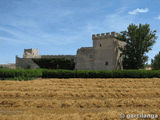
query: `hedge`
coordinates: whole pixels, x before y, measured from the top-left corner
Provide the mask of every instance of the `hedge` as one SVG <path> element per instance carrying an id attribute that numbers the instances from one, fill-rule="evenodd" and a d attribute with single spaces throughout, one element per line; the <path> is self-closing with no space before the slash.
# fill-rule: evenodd
<path id="1" fill-rule="evenodd" d="M 0 79 L 3 80 L 7 79 L 22 80 L 30 80 L 30 79 L 42 77 L 42 70 L 38 69 L 34 70 L 30 70 L 18 69 L 0 69 Z"/>
<path id="2" fill-rule="evenodd" d="M 112 71 L 86 71 L 88 70 L 79 71 L 73 70 L 75 71 L 67 70 L 43 70 L 42 74 L 42 78 L 154 78 L 152 77 L 160 78 L 160 71 L 156 70 L 149 71 L 143 70 L 128 70 Z"/>
<path id="3" fill-rule="evenodd" d="M 43 70 L 42 74 L 42 78 L 75 78 L 75 75 L 74 77 L 75 73 L 75 72 L 71 70 Z"/>
<path id="4" fill-rule="evenodd" d="M 17 69 L 13 70 L 5 69 L 0 69 L 0 79 L 3 80 L 7 79 L 20 80 L 29 80 L 35 78 L 155 78 L 160 78 L 160 70 L 153 70 L 149 71 L 143 70 L 130 70 L 112 71 L 89 71 L 85 70 L 81 71 L 71 70 L 58 70 L 40 69 L 30 70 Z"/>

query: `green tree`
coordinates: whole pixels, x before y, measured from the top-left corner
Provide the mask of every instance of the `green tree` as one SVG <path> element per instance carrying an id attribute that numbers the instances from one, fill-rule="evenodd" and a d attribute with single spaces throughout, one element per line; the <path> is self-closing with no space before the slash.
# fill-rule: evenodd
<path id="1" fill-rule="evenodd" d="M 124 56 L 123 63 L 123 68 L 126 69 L 139 69 L 144 68 L 145 63 L 148 59 L 147 55 L 145 54 L 151 50 L 151 48 L 155 42 L 155 41 L 157 38 L 156 34 L 156 30 L 152 31 L 151 32 L 150 25 L 148 24 L 143 24 L 145 25 L 139 24 L 139 26 L 138 26 L 134 24 L 130 24 L 127 29 L 127 31 L 123 31 L 119 34 L 118 39 L 122 41 L 126 42 L 126 46 L 124 48 L 120 48 L 121 52 L 122 50 L 122 55 Z"/>
<path id="2" fill-rule="evenodd" d="M 151 66 L 153 70 L 160 70 L 160 52 L 154 57 L 155 58 L 151 60 Z"/>

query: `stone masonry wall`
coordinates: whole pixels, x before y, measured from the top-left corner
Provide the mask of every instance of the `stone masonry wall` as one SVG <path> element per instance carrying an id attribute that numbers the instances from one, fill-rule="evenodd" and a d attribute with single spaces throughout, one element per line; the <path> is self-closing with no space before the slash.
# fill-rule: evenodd
<path id="1" fill-rule="evenodd" d="M 16 68 L 30 69 L 34 69 L 39 68 L 39 66 L 31 60 L 33 59 L 31 58 L 20 58 L 16 56 Z"/>
<path id="2" fill-rule="evenodd" d="M 94 65 L 93 67 L 94 63 L 94 59 L 95 53 L 93 52 L 95 52 L 93 48 L 91 47 L 83 47 L 77 50 L 77 55 L 75 61 L 76 64 L 75 67 L 76 70 L 90 70 L 94 69 Z"/>

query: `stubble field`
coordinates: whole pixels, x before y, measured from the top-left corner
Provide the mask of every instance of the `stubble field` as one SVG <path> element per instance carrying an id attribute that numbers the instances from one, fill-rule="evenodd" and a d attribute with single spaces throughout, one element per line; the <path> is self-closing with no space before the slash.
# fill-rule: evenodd
<path id="1" fill-rule="evenodd" d="M 0 120 L 120 120 L 120 113 L 127 114 L 156 114 L 160 115 L 160 79 L 155 78 L 153 79 L 122 79 L 117 79 L 39 79 L 28 81 L 0 81 Z"/>

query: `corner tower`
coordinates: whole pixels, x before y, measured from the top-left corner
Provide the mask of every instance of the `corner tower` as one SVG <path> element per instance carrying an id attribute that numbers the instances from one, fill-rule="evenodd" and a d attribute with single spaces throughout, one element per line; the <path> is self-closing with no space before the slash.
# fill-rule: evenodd
<path id="1" fill-rule="evenodd" d="M 120 55 L 121 51 L 119 49 L 120 46 L 124 47 L 125 43 L 118 40 L 116 38 L 118 34 L 114 32 L 110 32 L 112 33 L 108 33 L 94 34 L 92 36 L 93 43 L 93 47 L 87 48 L 82 48 L 78 49 L 76 59 L 76 69 L 83 70 L 113 70 L 122 69 L 122 58 Z"/>
<path id="2" fill-rule="evenodd" d="M 116 61 L 116 59 L 115 61 L 117 55 L 116 55 L 115 51 L 116 47 L 115 40 L 116 42 L 117 33 L 113 32 L 112 33 L 108 33 L 96 34 L 92 35 L 93 45 L 94 51 L 95 49 L 94 60 L 94 69 L 97 70 L 113 70 L 115 69 Z"/>

